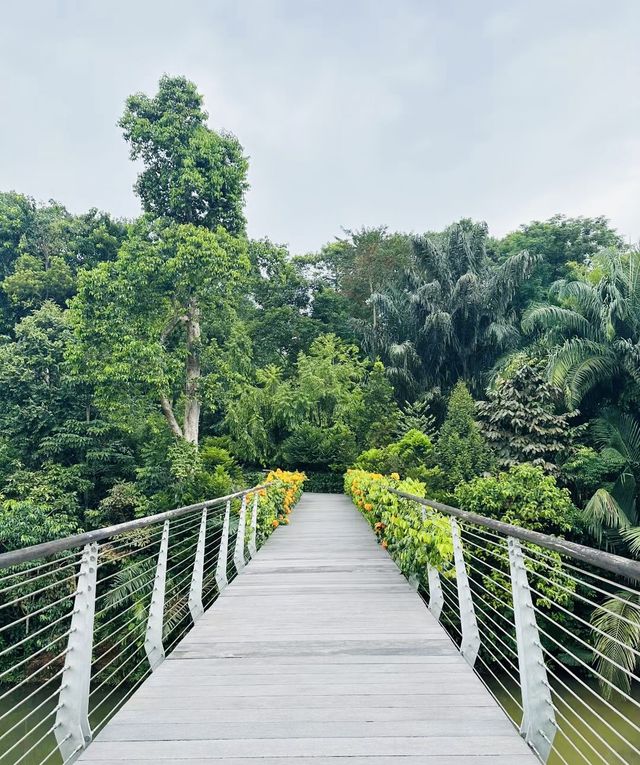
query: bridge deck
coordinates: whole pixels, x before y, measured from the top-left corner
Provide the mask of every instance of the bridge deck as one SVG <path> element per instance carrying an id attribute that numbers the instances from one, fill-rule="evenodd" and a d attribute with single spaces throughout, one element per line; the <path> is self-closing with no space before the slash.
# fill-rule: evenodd
<path id="1" fill-rule="evenodd" d="M 378 547 L 368 526 L 346 497 L 306 493 L 292 516 L 291 526 L 278 528 L 264 547 L 147 682 L 143 684 L 79 759 L 84 763 L 145 763 L 201 765 L 225 762 L 235 765 L 340 765 L 534 765 L 537 760 L 385 552 Z"/>

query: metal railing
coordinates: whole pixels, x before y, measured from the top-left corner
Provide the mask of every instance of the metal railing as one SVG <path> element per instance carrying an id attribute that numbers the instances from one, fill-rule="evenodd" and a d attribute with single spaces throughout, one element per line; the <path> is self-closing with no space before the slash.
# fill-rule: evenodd
<path id="1" fill-rule="evenodd" d="M 269 487 L 259 486 L 233 494 L 111 527 L 0 554 L 0 765 L 68 764 L 74 761 L 122 704 L 170 652 L 257 549 L 258 492 Z M 248 507 L 247 494 L 254 496 Z"/>
<path id="2" fill-rule="evenodd" d="M 543 763 L 622 765 L 640 762 L 640 589 L 640 562 L 504 523 L 389 488 L 392 493 L 421 506 L 423 520 L 433 509 L 450 517 L 454 556 L 451 570 L 440 572 L 430 565 L 420 583 L 430 609 Z"/>

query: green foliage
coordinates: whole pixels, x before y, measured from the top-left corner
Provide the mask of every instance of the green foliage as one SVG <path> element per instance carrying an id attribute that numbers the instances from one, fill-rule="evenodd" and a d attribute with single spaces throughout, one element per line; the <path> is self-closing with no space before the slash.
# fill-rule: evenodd
<path id="1" fill-rule="evenodd" d="M 424 517 L 415 502 L 403 499 L 387 490 L 391 487 L 421 497 L 426 496 L 426 488 L 424 484 L 413 479 L 400 480 L 396 473 L 387 479 L 381 474 L 356 469 L 346 472 L 344 490 L 349 495 L 373 528 L 380 542 L 389 552 L 405 575 L 424 583 L 428 563 L 445 572 L 449 570 L 453 555 L 452 541 L 449 521 L 440 514 L 427 508 Z"/>
<path id="2" fill-rule="evenodd" d="M 364 346 L 370 354 L 382 358 L 397 389 L 412 394 L 429 385 L 450 385 L 460 378 L 479 384 L 481 372 L 494 362 L 499 353 L 514 347 L 519 337 L 512 306 L 517 290 L 534 268 L 537 259 L 525 252 L 511 256 L 498 266 L 486 254 L 487 226 L 464 220 L 438 234 L 429 234 L 413 239 L 411 258 L 403 276 L 371 296 L 371 303 L 375 310 L 375 321 L 359 324 Z"/>
<path id="3" fill-rule="evenodd" d="M 344 342 L 334 335 L 320 335 L 311 344 L 307 351 L 299 353 L 293 374 L 287 379 L 280 368 L 272 366 L 256 370 L 255 381 L 240 378 L 227 402 L 223 428 L 230 436 L 237 452 L 263 465 L 283 461 L 286 466 L 322 471 L 330 466 L 341 472 L 351 463 L 362 446 L 387 441 L 393 431 L 397 409 L 393 399 L 392 389 L 385 377 L 381 363 L 371 364 L 360 359 L 357 348 Z"/>
<path id="4" fill-rule="evenodd" d="M 0 502 L 0 552 L 12 550 L 44 542 L 77 533 L 81 531 L 73 517 L 59 507 L 53 506 L 46 499 L 39 501 L 35 492 L 26 500 L 8 499 Z"/>
<path id="5" fill-rule="evenodd" d="M 218 354 L 217 324 L 248 266 L 244 244 L 220 229 L 215 232 L 189 224 L 147 229 L 143 224 L 126 240 L 115 261 L 103 264 L 81 275 L 78 294 L 71 303 L 71 318 L 76 338 L 69 355 L 79 373 L 95 387 L 102 406 L 127 421 L 160 407 L 173 433 L 196 444 L 203 393 L 215 370 Z M 181 403 L 185 412 L 181 423 L 173 410 Z"/>
<path id="6" fill-rule="evenodd" d="M 459 507 L 468 511 L 500 520 L 504 522 L 549 534 L 561 535 L 571 530 L 576 515 L 576 511 L 568 491 L 558 486 L 554 477 L 545 474 L 541 468 L 526 464 L 512 466 L 508 471 L 500 473 L 496 476 L 479 477 L 458 485 L 455 491 L 455 497 Z"/>
<path id="7" fill-rule="evenodd" d="M 442 472 L 439 467 L 434 464 L 435 452 L 431 438 L 417 430 L 410 430 L 397 441 L 390 444 L 383 448 L 375 448 L 367 450 L 361 453 L 354 464 L 354 468 L 375 473 L 396 473 L 417 480 L 433 483 L 442 481 Z"/>
<path id="8" fill-rule="evenodd" d="M 637 670 L 640 651 L 640 597 L 635 593 L 622 591 L 609 598 L 593 612 L 591 621 L 596 630 L 594 642 L 594 665 L 600 676 L 600 691 L 606 700 L 614 698 L 617 688 L 628 694 L 631 690 L 631 677 Z"/>
<path id="9" fill-rule="evenodd" d="M 582 430 L 573 423 L 580 412 L 562 412 L 560 406 L 562 394 L 547 382 L 544 373 L 544 363 L 521 358 L 511 373 L 499 376 L 494 387 L 487 391 L 487 401 L 479 402 L 478 411 L 482 424 L 483 434 L 496 454 L 499 467 L 504 469 L 521 462 L 530 462 L 557 476 L 560 471 L 560 466 L 572 452 L 573 445 Z"/>
<path id="10" fill-rule="evenodd" d="M 99 503 L 97 509 L 88 511 L 86 515 L 88 520 L 92 527 L 98 528 L 114 524 L 123 523 L 134 518 L 143 517 L 155 512 L 147 497 L 143 494 L 138 485 L 132 482 L 121 482 L 111 487 L 104 498 Z"/>
<path id="11" fill-rule="evenodd" d="M 611 490 L 616 480 L 626 467 L 626 460 L 615 450 L 606 448 L 600 451 L 591 447 L 583 446 L 577 448 L 574 453 L 562 466 L 562 479 L 571 489 L 572 493 L 580 503 L 584 503 L 601 487 Z"/>
<path id="12" fill-rule="evenodd" d="M 50 300 L 61 306 L 75 293 L 76 275 L 80 269 L 90 267 L 102 261 L 113 259 L 125 233 L 125 225 L 94 209 L 83 215 L 74 216 L 56 202 L 38 206 L 32 199 L 14 193 L 0 195 L 0 305 L 6 321 L 14 320 Z"/>
<path id="13" fill-rule="evenodd" d="M 183 77 L 165 76 L 160 79 L 158 92 L 153 98 L 141 93 L 130 96 L 119 124 L 130 147 L 132 160 L 141 160 L 144 168 L 137 178 L 136 189 L 145 211 L 156 217 L 167 218 L 177 223 L 205 227 L 213 231 L 220 225 L 232 235 L 243 234 L 245 223 L 243 211 L 248 163 L 236 138 L 227 133 L 217 133 L 206 126 L 207 114 L 202 107 L 202 99 L 194 84 Z"/>
<path id="14" fill-rule="evenodd" d="M 411 430 L 416 430 L 432 437 L 436 434 L 436 417 L 431 411 L 431 402 L 424 397 L 413 402 L 406 402 L 398 417 L 397 432 L 401 436 Z"/>
<path id="15" fill-rule="evenodd" d="M 518 252 L 527 251 L 537 256 L 538 262 L 531 276 L 520 290 L 519 300 L 523 304 L 529 301 L 544 300 L 548 289 L 553 282 L 570 277 L 572 266 L 585 264 L 602 249 L 613 247 L 619 248 L 623 246 L 622 238 L 611 228 L 607 219 L 603 217 L 589 218 L 584 217 L 570 218 L 559 214 L 546 221 L 536 221 L 520 226 L 518 230 L 509 234 L 495 244 L 495 253 L 498 260 L 503 260 Z"/>
<path id="16" fill-rule="evenodd" d="M 446 490 L 451 491 L 461 482 L 467 481 L 488 471 L 493 467 L 494 459 L 475 419 L 475 403 L 464 383 L 458 382 L 451 393 L 444 422 L 439 432 L 436 447 L 436 462 L 443 472 L 443 485 Z"/>
<path id="17" fill-rule="evenodd" d="M 519 464 L 495 476 L 480 477 L 458 485 L 455 492 L 455 504 L 464 510 L 528 529 L 562 537 L 575 526 L 577 512 L 566 489 L 559 487 L 554 477 L 546 474 L 541 468 L 528 464 Z M 532 598 L 535 609 L 550 615 L 544 617 L 543 645 L 553 656 L 558 654 L 558 645 L 568 645 L 567 632 L 576 631 L 576 624 L 565 612 L 558 610 L 558 604 L 568 611 L 574 610 L 573 595 L 576 589 L 576 580 L 565 572 L 561 556 L 548 550 L 542 551 L 534 545 L 523 543 L 524 551 L 528 557 L 527 566 L 533 581 Z M 505 591 L 509 593 L 511 586 L 509 562 L 504 544 L 496 542 L 495 535 L 478 527 L 473 527 L 470 541 L 475 559 L 470 577 L 488 591 L 487 600 L 492 610 L 504 615 L 508 625 L 512 624 L 513 614 L 511 608 L 505 604 Z M 567 651 L 570 657 L 573 649 Z"/>
<path id="18" fill-rule="evenodd" d="M 615 396 L 622 393 L 620 382 L 627 387 L 640 378 L 640 252 L 623 253 L 616 251 L 604 251 L 593 258 L 582 279 L 556 282 L 551 295 L 561 304 L 535 305 L 528 309 L 523 319 L 523 329 L 530 333 L 542 333 L 551 351 L 549 366 L 549 380 L 563 390 L 569 406 L 576 406 L 588 395 L 607 385 Z"/>

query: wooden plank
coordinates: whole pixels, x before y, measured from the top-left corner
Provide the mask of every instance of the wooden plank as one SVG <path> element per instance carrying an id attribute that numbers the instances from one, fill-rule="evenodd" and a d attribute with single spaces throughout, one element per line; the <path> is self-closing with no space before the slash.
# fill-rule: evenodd
<path id="1" fill-rule="evenodd" d="M 503 713 L 374 537 L 365 521 L 344 496 L 305 494 L 288 527 L 281 527 L 155 673 L 135 693 L 78 761 L 111 765 L 126 763 L 265 765 L 336 765 L 348 758 L 349 765 L 478 765 L 534 765 L 537 761 Z"/>

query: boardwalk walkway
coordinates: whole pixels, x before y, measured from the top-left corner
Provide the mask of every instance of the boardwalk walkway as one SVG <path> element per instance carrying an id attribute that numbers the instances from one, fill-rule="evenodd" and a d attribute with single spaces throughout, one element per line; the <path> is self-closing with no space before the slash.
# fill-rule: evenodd
<path id="1" fill-rule="evenodd" d="M 537 760 L 385 552 L 378 547 L 368 526 L 346 497 L 306 493 L 292 516 L 291 526 L 278 528 L 264 547 L 147 682 L 134 694 L 78 761 L 106 765 L 129 763 L 197 765 L 224 763 L 231 765 L 510 765 L 534 765 Z"/>

